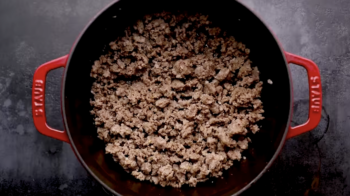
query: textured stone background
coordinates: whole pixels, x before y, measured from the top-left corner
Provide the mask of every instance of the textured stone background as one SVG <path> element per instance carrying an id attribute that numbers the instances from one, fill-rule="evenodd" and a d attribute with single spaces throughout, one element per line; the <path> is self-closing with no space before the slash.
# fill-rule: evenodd
<path id="1" fill-rule="evenodd" d="M 20 0 L 2 1 L 0 4 L 0 133 L 0 195 L 102 195 L 103 191 L 100 185 L 90 178 L 75 157 L 68 144 L 46 137 L 38 133 L 33 124 L 31 114 L 31 87 L 33 73 L 40 64 L 66 54 L 83 26 L 102 8 L 112 0 L 47 0 L 43 1 L 35 0 L 30 1 Z M 346 0 L 241 0 L 244 4 L 256 11 L 275 33 L 286 50 L 313 60 L 317 63 L 321 70 L 324 99 L 323 117 L 319 126 L 311 132 L 287 141 L 282 152 L 268 173 L 243 195 L 263 194 L 268 195 L 350 195 L 349 163 L 350 159 L 350 132 L 348 128 L 350 124 L 350 106 L 348 97 L 350 80 L 350 1 Z M 300 67 L 291 65 L 295 97 L 295 114 L 292 123 L 297 124 L 304 122 L 307 116 L 308 94 L 306 71 Z M 59 100 L 60 84 L 62 69 L 49 72 L 47 90 L 47 116 L 50 125 L 59 129 L 63 128 L 60 112 Z"/>

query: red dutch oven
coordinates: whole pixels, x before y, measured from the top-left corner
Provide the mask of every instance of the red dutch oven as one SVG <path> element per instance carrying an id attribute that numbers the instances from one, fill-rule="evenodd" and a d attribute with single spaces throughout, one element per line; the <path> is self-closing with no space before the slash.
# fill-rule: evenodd
<path id="1" fill-rule="evenodd" d="M 290 138 L 314 129 L 320 121 L 322 104 L 322 94 L 320 73 L 316 64 L 312 61 L 284 51 L 273 34 L 263 22 L 250 10 L 240 3 L 235 1 L 183 0 L 173 1 L 151 0 L 121 0 L 112 3 L 99 13 L 84 29 L 73 46 L 69 54 L 41 65 L 34 74 L 32 90 L 32 111 L 35 126 L 39 132 L 50 137 L 69 143 L 77 157 L 89 173 L 108 190 L 116 195 L 238 195 L 249 187 L 262 176 L 278 155 L 286 139 Z M 124 34 L 124 29 L 133 24 L 144 15 L 164 11 L 186 11 L 190 13 L 197 13 L 208 14 L 215 25 L 220 27 L 238 40 L 246 44 L 251 51 L 250 57 L 253 66 L 257 66 L 261 73 L 260 78 L 264 83 L 261 98 L 264 104 L 265 118 L 261 123 L 261 131 L 251 137 L 252 142 L 248 151 L 244 152 L 246 159 L 236 163 L 228 170 L 224 172 L 223 178 L 211 179 L 206 182 L 198 184 L 196 188 L 184 187 L 180 189 L 159 186 L 148 182 L 141 182 L 127 173 L 114 161 L 110 155 L 105 155 L 104 148 L 104 143 L 97 138 L 97 131 L 89 111 L 92 109 L 89 102 L 93 97 L 91 93 L 91 88 L 93 80 L 90 76 L 90 71 L 94 60 L 98 59 L 109 42 Z M 45 113 L 45 88 L 46 76 L 49 71 L 61 67 L 65 68 L 62 83 L 61 106 L 65 130 L 55 130 L 47 125 Z M 293 97 L 292 83 L 288 64 L 291 63 L 304 67 L 308 73 L 309 96 L 309 113 L 307 123 L 294 127 L 289 126 L 292 117 Z M 269 78 L 274 84 L 268 83 Z"/>

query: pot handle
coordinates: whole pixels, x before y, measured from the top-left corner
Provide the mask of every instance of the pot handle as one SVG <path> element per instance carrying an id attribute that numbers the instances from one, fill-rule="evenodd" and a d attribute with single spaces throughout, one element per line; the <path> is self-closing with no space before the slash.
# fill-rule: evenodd
<path id="1" fill-rule="evenodd" d="M 32 113 L 35 126 L 40 133 L 47 136 L 69 143 L 69 139 L 67 133 L 64 131 L 60 131 L 52 128 L 47 125 L 45 109 L 45 91 L 46 77 L 48 72 L 57 68 L 64 67 L 66 66 L 66 62 L 68 58 L 68 55 L 61 57 L 46 63 L 42 65 L 35 71 L 33 79 L 32 92 Z"/>
<path id="2" fill-rule="evenodd" d="M 318 66 L 312 61 L 308 59 L 286 52 L 285 53 L 286 59 L 288 63 L 292 63 L 304 67 L 306 70 L 308 75 L 309 93 L 309 110 L 308 119 L 306 123 L 290 128 L 286 137 L 288 139 L 306 132 L 310 131 L 315 128 L 316 128 L 319 123 L 321 118 L 322 108 L 322 90 L 320 72 Z"/>

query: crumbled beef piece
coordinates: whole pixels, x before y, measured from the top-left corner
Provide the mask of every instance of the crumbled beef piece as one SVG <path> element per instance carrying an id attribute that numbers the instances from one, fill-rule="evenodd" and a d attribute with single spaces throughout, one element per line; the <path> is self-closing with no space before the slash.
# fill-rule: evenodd
<path id="1" fill-rule="evenodd" d="M 144 122 L 142 126 L 143 128 L 147 134 L 151 134 L 156 131 L 157 125 L 156 127 L 153 123 L 147 122 L 145 122 L 145 124 Z"/>
<path id="2" fill-rule="evenodd" d="M 193 104 L 190 106 L 189 107 L 186 112 L 186 115 L 187 119 L 192 119 L 196 116 L 198 109 L 196 105 L 194 104 Z"/>
<path id="3" fill-rule="evenodd" d="M 169 180 L 173 176 L 174 172 L 171 165 L 167 164 L 169 165 L 164 166 L 160 168 L 159 167 L 158 173 L 160 178 L 165 180 Z"/>
<path id="4" fill-rule="evenodd" d="M 132 173 L 131 174 L 136 178 L 142 181 L 145 180 L 145 176 L 142 172 L 132 171 Z"/>
<path id="5" fill-rule="evenodd" d="M 125 135 L 130 135 L 132 131 L 130 127 L 129 129 L 129 127 L 124 125 L 123 123 L 121 126 L 117 125 L 115 125 L 111 128 L 110 133 L 114 135 L 117 135 L 118 134 L 122 136 L 123 137 L 127 136 Z"/>
<path id="6" fill-rule="evenodd" d="M 103 140 L 107 142 L 111 139 L 110 138 L 109 131 L 108 130 L 104 128 L 98 127 L 98 128 L 97 130 L 99 139 Z"/>
<path id="7" fill-rule="evenodd" d="M 228 132 L 227 132 L 230 137 L 232 137 L 234 135 L 238 134 L 245 135 L 247 132 L 246 128 L 244 128 L 248 125 L 245 123 L 244 124 L 244 120 L 236 119 L 234 119 L 228 126 Z"/>
<path id="8" fill-rule="evenodd" d="M 147 162 L 148 163 L 143 163 L 141 167 L 141 171 L 146 174 L 149 174 L 151 172 L 152 168 L 151 164 Z"/>
<path id="9" fill-rule="evenodd" d="M 193 71 L 192 65 L 190 61 L 188 60 L 177 60 L 179 61 L 175 62 L 172 73 L 177 77 L 175 78 L 182 78 L 186 75 L 190 75 Z"/>
<path id="10" fill-rule="evenodd" d="M 231 159 L 234 160 L 238 160 L 238 162 L 241 158 L 241 153 L 239 149 L 233 149 L 235 150 L 231 150 L 227 152 L 227 156 Z"/>
<path id="11" fill-rule="evenodd" d="M 164 150 L 166 147 L 166 140 L 161 137 L 156 137 L 154 140 L 154 145 L 159 149 Z"/>
<path id="12" fill-rule="evenodd" d="M 215 94 L 216 92 L 216 87 L 214 83 L 205 82 L 207 83 L 205 83 L 204 92 L 206 94 Z"/>
<path id="13" fill-rule="evenodd" d="M 201 97 L 201 100 L 203 104 L 210 105 L 213 103 L 214 103 L 214 98 L 212 96 L 205 94 L 204 93 Z"/>
<path id="14" fill-rule="evenodd" d="M 253 134 L 254 132 L 254 134 L 260 130 L 258 126 L 259 125 L 253 124 L 255 125 L 251 125 L 250 128 L 252 132 Z"/>
<path id="15" fill-rule="evenodd" d="M 197 184 L 197 178 L 196 178 L 192 176 L 191 177 L 188 182 L 189 186 L 191 187 L 195 187 Z"/>
<path id="16" fill-rule="evenodd" d="M 171 100 L 167 99 L 162 98 L 162 99 L 157 100 L 155 104 L 157 104 L 155 105 L 161 108 L 163 108 L 167 106 L 170 102 L 170 101 Z"/>
<path id="17" fill-rule="evenodd" d="M 174 82 L 173 80 L 171 85 L 173 89 L 174 88 L 176 90 L 182 90 L 185 86 L 185 85 L 182 81 L 178 80 L 174 80 Z"/>
<path id="18" fill-rule="evenodd" d="M 211 105 L 210 109 L 213 114 L 219 114 L 220 112 L 220 108 L 219 104 L 215 103 L 212 105 Z"/>
<path id="19" fill-rule="evenodd" d="M 249 134 L 256 134 L 260 129 L 257 122 L 263 119 L 263 104 L 260 99 L 262 84 L 259 77 L 260 72 L 249 59 L 250 50 L 242 43 L 236 41 L 234 37 L 228 36 L 208 20 L 208 16 L 181 14 L 174 15 L 166 12 L 148 15 L 125 30 L 125 35 L 109 43 L 110 50 L 93 63 L 90 75 L 94 80 L 91 91 L 95 98 L 90 102 L 98 137 L 106 143 L 105 151 L 128 172 L 136 178 L 142 181 L 146 180 L 162 186 L 170 186 L 178 188 L 185 184 L 194 187 L 200 182 L 204 182 L 211 177 L 220 177 L 223 171 L 229 169 L 235 161 L 240 161 L 242 157 L 241 153 L 248 148 Z"/>
<path id="20" fill-rule="evenodd" d="M 215 77 L 217 80 L 222 81 L 227 77 L 230 71 L 229 69 L 225 68 L 221 69 L 220 71 Z"/>
<path id="21" fill-rule="evenodd" d="M 246 139 L 242 140 L 237 142 L 237 143 L 239 147 L 243 150 L 249 149 L 248 148 L 248 140 Z"/>

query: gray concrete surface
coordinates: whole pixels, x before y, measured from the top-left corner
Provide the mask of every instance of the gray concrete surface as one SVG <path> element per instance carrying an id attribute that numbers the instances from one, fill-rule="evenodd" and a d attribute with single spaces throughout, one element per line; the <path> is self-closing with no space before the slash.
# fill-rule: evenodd
<path id="1" fill-rule="evenodd" d="M 58 1 L 52 0 L 38 1 L 13 0 L 9 1 L 0 1 L 0 165 L 0 195 L 103 195 L 102 189 L 86 172 L 75 157 L 69 145 L 44 136 L 37 132 L 33 124 L 31 114 L 31 87 L 33 73 L 40 64 L 66 54 L 80 31 L 90 19 L 112 0 L 64 0 Z M 348 0 L 241 0 L 244 4 L 256 11 L 277 36 L 284 48 L 288 51 L 314 60 L 321 69 L 324 98 L 323 117 L 319 126 L 311 132 L 287 141 L 282 152 L 268 173 L 243 195 L 263 194 L 268 195 L 350 195 L 350 168 L 350 130 L 350 106 L 348 97 L 350 90 L 350 4 Z M 308 92 L 306 72 L 300 67 L 291 65 L 295 97 L 295 113 L 292 124 L 301 124 L 307 118 Z M 47 113 L 49 124 L 56 128 L 63 129 L 59 103 L 60 81 L 62 70 L 56 70 L 49 73 L 47 89 Z"/>

